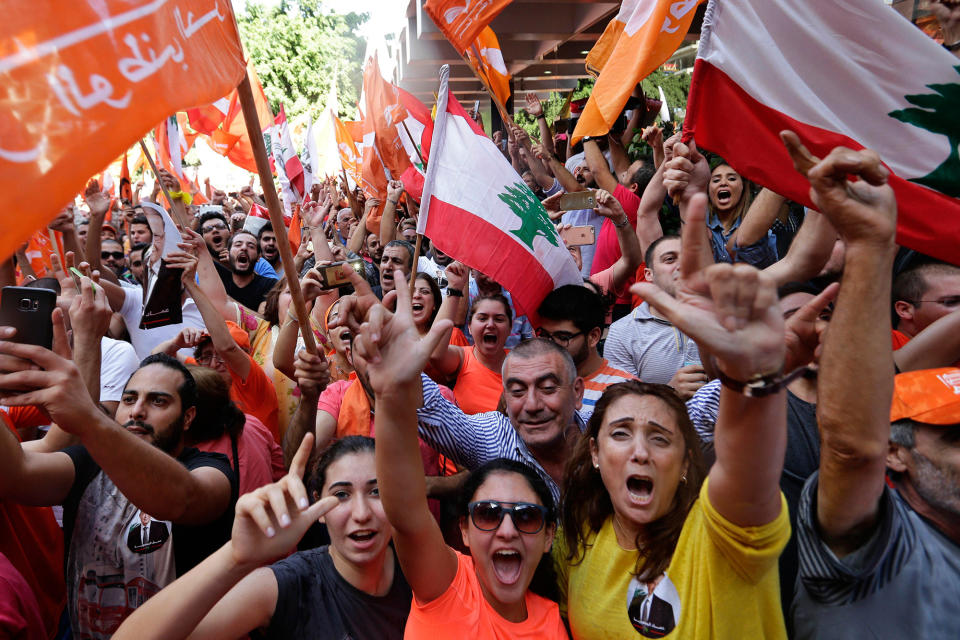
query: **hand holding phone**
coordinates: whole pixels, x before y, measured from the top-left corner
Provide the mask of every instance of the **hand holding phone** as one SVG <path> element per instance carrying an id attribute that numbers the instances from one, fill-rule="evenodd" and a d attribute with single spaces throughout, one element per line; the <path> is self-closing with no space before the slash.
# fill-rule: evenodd
<path id="1" fill-rule="evenodd" d="M 564 211 L 590 209 L 596 208 L 596 191 L 592 190 L 579 191 L 563 194 L 559 200 L 559 209 Z"/>
<path id="2" fill-rule="evenodd" d="M 335 262 L 328 265 L 316 267 L 315 270 L 318 274 L 321 285 L 324 289 L 332 289 L 347 284 L 351 283 L 347 272 L 351 269 L 361 274 L 364 272 L 363 259 L 350 260 Z"/>
<path id="3" fill-rule="evenodd" d="M 51 314 L 56 305 L 56 292 L 50 289 L 7 286 L 0 293 L 0 326 L 10 326 L 16 328 L 16 334 L 11 341 L 23 344 L 30 344 L 52 349 L 53 335 L 53 328 Z"/>

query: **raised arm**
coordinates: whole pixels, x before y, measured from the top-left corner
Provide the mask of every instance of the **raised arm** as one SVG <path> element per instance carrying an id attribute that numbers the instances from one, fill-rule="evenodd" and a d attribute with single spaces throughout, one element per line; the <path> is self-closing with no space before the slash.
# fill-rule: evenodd
<path id="1" fill-rule="evenodd" d="M 106 194 L 100 192 L 100 188 L 96 181 L 92 181 L 85 190 L 84 199 L 90 210 L 90 214 L 84 255 L 94 271 L 98 270 L 105 279 L 113 282 L 117 281 L 116 275 L 109 269 L 104 269 L 101 263 L 101 248 L 102 242 L 101 235 L 106 213 L 109 208 L 110 201 Z"/>
<path id="2" fill-rule="evenodd" d="M 333 207 L 333 196 L 325 186 L 320 192 L 321 202 L 313 201 L 305 203 L 301 211 L 301 216 L 310 234 L 310 238 L 312 242 L 315 261 L 334 261 L 323 226 L 325 219 Z"/>
<path id="3" fill-rule="evenodd" d="M 792 132 L 783 132 L 782 136 L 798 170 L 810 180 L 812 201 L 831 222 L 846 244 L 845 263 L 839 293 L 823 346 L 818 381 L 817 415 L 822 443 L 817 499 L 817 519 L 822 537 L 837 555 L 846 555 L 868 539 L 877 521 L 879 503 L 885 484 L 885 471 L 890 429 L 889 416 L 894 377 L 889 306 L 893 261 L 895 254 L 896 203 L 893 191 L 886 183 L 889 174 L 876 153 L 869 150 L 854 151 L 838 146 L 822 161 L 811 156 Z M 847 181 L 850 175 L 860 178 L 855 182 Z"/>
<path id="4" fill-rule="evenodd" d="M 534 153 L 544 162 L 549 170 L 559 182 L 564 191 L 568 193 L 584 190 L 584 186 L 580 184 L 556 154 L 547 151 L 540 146 L 534 146 Z"/>
<path id="5" fill-rule="evenodd" d="M 381 217 L 379 233 L 381 246 L 386 246 L 387 243 L 396 239 L 397 233 L 396 209 L 399 199 L 403 192 L 403 183 L 400 181 L 389 181 L 387 188 L 387 200 L 382 217 Z"/>
<path id="6" fill-rule="evenodd" d="M 276 609 L 278 586 L 274 572 L 263 565 L 280 558 L 296 545 L 311 525 L 337 504 L 337 499 L 331 495 L 310 505 L 302 479 L 313 441 L 307 437 L 298 451 L 288 474 L 279 481 L 244 495 L 237 502 L 231 540 L 208 558 L 153 596 L 130 615 L 113 636 L 117 639 L 166 640 L 189 638 L 208 640 L 231 640 L 268 625 Z"/>
<path id="7" fill-rule="evenodd" d="M 430 356 L 429 361 L 432 367 L 448 378 L 453 378 L 458 374 L 463 362 L 464 352 L 462 347 L 449 344 L 450 336 L 459 311 L 461 302 L 466 295 L 466 291 L 469 275 L 468 267 L 459 262 L 453 262 L 446 269 L 446 274 L 448 281 L 448 287 L 462 292 L 464 296 L 454 296 L 448 295 L 441 304 L 436 320 L 444 319 L 451 321 L 451 328 L 444 334 L 445 340 L 440 340 L 436 348 Z"/>
<path id="8" fill-rule="evenodd" d="M 239 309 L 237 304 L 229 299 L 212 257 L 209 252 L 201 235 L 188 228 L 183 228 L 182 235 L 184 242 L 191 245 L 191 252 L 198 257 L 196 272 L 198 285 L 224 320 L 237 321 Z"/>
<path id="9" fill-rule="evenodd" d="M 783 507 L 779 485 L 786 443 L 786 397 L 784 389 L 765 397 L 749 397 L 733 389 L 737 381 L 744 383 L 758 376 L 774 376 L 782 374 L 785 352 L 783 320 L 777 305 L 776 287 L 771 279 L 749 265 L 714 264 L 703 270 L 701 260 L 706 236 L 698 231 L 705 227 L 707 196 L 697 193 L 688 203 L 688 221 L 684 228 L 680 262 L 681 273 L 675 298 L 651 283 L 636 284 L 631 290 L 646 300 L 679 329 L 704 346 L 715 356 L 718 370 L 727 378 L 721 391 L 715 438 L 716 462 L 710 471 L 709 492 L 710 501 L 720 514 L 738 526 L 758 526 L 774 521 Z"/>
<path id="10" fill-rule="evenodd" d="M 537 120 L 540 136 L 541 144 L 548 153 L 555 153 L 552 134 L 550 129 L 550 125 L 547 121 L 542 104 L 537 95 L 532 92 L 527 92 L 525 96 L 526 105 L 525 110 Z"/>
<path id="11" fill-rule="evenodd" d="M 812 209 L 807 209 L 803 221 L 788 250 L 786 256 L 764 270 L 780 286 L 793 282 L 805 281 L 818 275 L 828 261 L 837 239 L 837 232 L 826 216 Z"/>
<path id="12" fill-rule="evenodd" d="M 648 184 L 641 197 L 641 201 L 638 211 L 636 233 L 642 257 L 651 244 L 663 235 L 663 231 L 659 216 L 665 198 L 667 194 L 663 181 L 664 164 L 661 164 Z"/>
<path id="13" fill-rule="evenodd" d="M 904 372 L 914 370 L 937 368 L 951 366 L 960 359 L 960 312 L 954 311 L 938 319 L 919 332 L 901 348 L 893 352 L 893 357 L 899 371 Z"/>
<path id="14" fill-rule="evenodd" d="M 445 544 L 442 533 L 427 504 L 425 476 L 417 439 L 417 408 L 422 394 L 421 372 L 430 354 L 434 350 L 449 326 L 447 321 L 435 322 L 429 333 L 422 339 L 411 317 L 409 292 L 406 287 L 398 287 L 397 313 L 393 315 L 382 305 L 374 305 L 354 342 L 354 351 L 368 362 L 369 381 L 374 391 L 378 409 L 376 439 L 376 464 L 383 508 L 394 530 L 394 544 L 405 576 L 419 602 L 428 603 L 443 594 L 455 578 L 458 564 L 454 551 Z M 403 278 L 399 270 L 395 276 Z"/>
<path id="15" fill-rule="evenodd" d="M 626 214 L 619 203 L 610 193 L 599 189 L 596 196 L 597 204 L 596 213 L 611 220 L 614 224 L 622 256 L 613 264 L 613 291 L 620 291 L 623 286 L 635 273 L 643 261 L 643 255 L 640 250 L 640 245 L 637 234 L 630 225 Z"/>
<path id="16" fill-rule="evenodd" d="M 596 139 L 591 138 L 583 141 L 583 146 L 586 162 L 589 169 L 592 173 L 598 187 L 612 193 L 614 192 L 618 184 L 617 179 L 611 172 L 607 161 L 602 152 Z"/>
<path id="17" fill-rule="evenodd" d="M 755 244 L 766 237 L 786 199 L 767 188 L 763 188 L 751 204 L 736 232 L 736 244 L 743 247 Z"/>
<path id="18" fill-rule="evenodd" d="M 195 280 L 197 257 L 184 251 L 170 252 L 166 260 L 169 267 L 183 269 L 182 283 L 195 303 L 216 351 L 233 374 L 238 375 L 246 381 L 252 367 L 250 358 L 239 346 L 233 338 L 222 316 Z M 179 247 L 184 250 L 190 250 L 192 246 L 182 242 Z"/>

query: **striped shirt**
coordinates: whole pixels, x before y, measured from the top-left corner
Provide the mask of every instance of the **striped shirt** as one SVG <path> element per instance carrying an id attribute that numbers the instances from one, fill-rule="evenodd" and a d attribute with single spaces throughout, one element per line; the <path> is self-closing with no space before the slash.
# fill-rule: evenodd
<path id="1" fill-rule="evenodd" d="M 700 359 L 696 343 L 666 320 L 653 315 L 647 302 L 643 302 L 629 314 L 613 323 L 610 327 L 603 354 L 612 366 L 627 372 L 648 383 L 668 384 L 678 370 L 688 364 L 700 364 Z"/>
<path id="2" fill-rule="evenodd" d="M 584 378 L 584 393 L 581 407 L 578 412 L 585 422 L 589 420 L 599 399 L 607 387 L 613 384 L 636 379 L 633 375 L 609 365 L 609 360 L 603 359 L 603 365 L 589 376 Z"/>
<path id="3" fill-rule="evenodd" d="M 491 460 L 502 457 L 525 463 L 538 472 L 550 489 L 556 504 L 560 505 L 560 488 L 530 452 L 512 423 L 507 416 L 497 411 L 468 415 L 441 395 L 438 384 L 422 373 L 423 406 L 418 410 L 419 436 L 434 449 L 463 467 L 472 470 Z M 574 412 L 574 422 L 582 433 L 585 426 L 578 413 Z"/>
<path id="4" fill-rule="evenodd" d="M 956 639 L 960 637 L 960 547 L 914 511 L 895 490 L 886 486 L 879 500 L 878 519 L 871 537 L 857 550 L 838 558 L 821 538 L 816 520 L 818 477 L 816 473 L 807 480 L 798 510 L 797 538 L 800 566 L 800 585 L 792 609 L 794 637 L 799 639 L 890 638 Z"/>

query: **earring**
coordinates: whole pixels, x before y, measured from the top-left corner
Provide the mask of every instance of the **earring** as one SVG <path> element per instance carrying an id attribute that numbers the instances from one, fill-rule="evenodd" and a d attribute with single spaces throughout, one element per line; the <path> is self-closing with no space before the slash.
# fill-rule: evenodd
<path id="1" fill-rule="evenodd" d="M 598 470 L 599 468 L 599 463 L 594 463 L 594 468 Z"/>
<path id="2" fill-rule="evenodd" d="M 687 477 L 685 473 L 681 478 L 681 483 L 685 483 L 687 481 Z"/>

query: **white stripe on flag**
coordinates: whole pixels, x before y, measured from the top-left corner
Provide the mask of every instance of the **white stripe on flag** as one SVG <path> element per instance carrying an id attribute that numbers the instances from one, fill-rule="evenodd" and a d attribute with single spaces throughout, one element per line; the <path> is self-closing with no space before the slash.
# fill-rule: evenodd
<path id="1" fill-rule="evenodd" d="M 449 73 L 449 65 L 445 64 L 440 67 L 440 85 L 437 100 L 433 136 L 431 141 L 430 158 L 437 159 L 439 150 L 443 147 L 443 140 L 445 136 L 447 113 Z M 436 176 L 440 163 L 431 161 L 427 163 L 424 188 L 421 201 L 421 208 L 416 233 L 421 234 L 425 233 L 429 211 L 430 203 L 436 181 Z"/>

